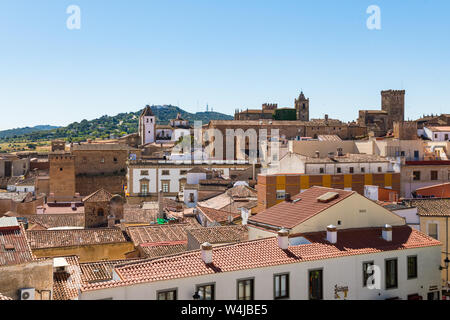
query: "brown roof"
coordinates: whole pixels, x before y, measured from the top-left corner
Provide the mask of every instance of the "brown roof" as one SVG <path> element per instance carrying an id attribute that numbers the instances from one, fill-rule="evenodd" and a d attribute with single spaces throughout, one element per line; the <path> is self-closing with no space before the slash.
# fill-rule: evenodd
<path id="1" fill-rule="evenodd" d="M 112 199 L 113 195 L 107 191 L 103 189 L 99 189 L 99 190 L 84 198 L 83 197 L 83 202 L 108 202 Z"/>
<path id="2" fill-rule="evenodd" d="M 130 227 L 126 228 L 126 231 L 130 237 L 136 247 L 143 244 L 154 243 L 168 242 L 179 241 L 187 241 L 187 236 L 186 229 L 193 227 L 189 224 L 185 223 L 179 223 L 177 224 L 158 225 L 152 226 L 142 226 Z"/>
<path id="3" fill-rule="evenodd" d="M 208 220 L 212 222 L 216 222 L 220 223 L 229 221 L 230 214 L 234 220 L 239 217 L 240 217 L 240 213 L 238 213 L 231 211 L 220 210 L 216 209 L 199 206 L 197 206 L 197 208 L 200 212 L 204 214 L 204 215 Z"/>
<path id="4" fill-rule="evenodd" d="M 80 214 L 76 213 L 77 214 L 43 214 L 23 215 L 20 217 L 26 218 L 29 223 L 36 224 L 46 229 L 62 227 L 84 227 L 85 223 L 84 218 L 84 214 Z"/>
<path id="5" fill-rule="evenodd" d="M 167 243 L 161 244 L 156 243 L 155 245 L 141 245 L 140 247 L 144 253 L 145 254 L 145 258 L 154 258 L 158 257 L 171 255 L 181 253 L 186 251 L 187 249 L 186 241 L 182 241 L 180 242 L 174 242 L 170 244 Z"/>
<path id="6" fill-rule="evenodd" d="M 450 216 L 450 198 L 439 199 L 435 199 L 431 198 L 432 199 L 416 199 L 406 200 L 404 202 L 409 204 L 413 207 L 417 207 L 418 211 L 418 215 L 423 216 Z"/>
<path id="7" fill-rule="evenodd" d="M 254 189 L 244 185 L 238 185 L 226 191 L 228 195 L 234 198 L 257 198 L 257 191 Z"/>
<path id="8" fill-rule="evenodd" d="M 283 227 L 291 229 L 319 213 L 327 209 L 355 193 L 354 191 L 347 191 L 339 189 L 336 189 L 314 186 L 302 193 L 292 197 L 292 202 L 285 201 L 261 212 L 248 219 L 249 224 L 259 224 L 277 227 Z M 338 194 L 337 198 L 325 203 L 316 199 L 328 193 L 329 192 L 334 192 Z M 296 202 L 299 198 L 300 200 Z"/>
<path id="9" fill-rule="evenodd" d="M 98 244 L 127 242 L 122 231 L 118 228 L 99 228 L 97 229 L 87 229 L 65 230 L 31 230 L 27 231 L 27 238 L 29 239 L 32 249 L 51 248 L 59 247 L 78 246 Z"/>
<path id="10" fill-rule="evenodd" d="M 129 260 L 117 260 L 94 262 L 82 263 L 80 264 L 81 274 L 81 278 L 84 283 L 88 283 L 105 281 L 112 280 L 112 271 L 114 267 L 121 264 L 125 264 L 131 262 L 137 261 L 139 259 L 133 259 Z"/>
<path id="11" fill-rule="evenodd" d="M 186 231 L 190 234 L 200 243 L 208 242 L 212 244 L 223 243 L 237 242 L 244 241 L 248 240 L 248 227 L 240 225 L 236 225 L 234 226 L 220 226 L 216 227 L 200 228 L 193 229 Z"/>
<path id="12" fill-rule="evenodd" d="M 154 115 L 150 106 L 148 105 L 146 105 L 146 106 L 142 111 L 140 116 L 142 117 L 145 116 L 154 116 Z"/>
<path id="13" fill-rule="evenodd" d="M 74 300 L 78 298 L 78 291 L 82 284 L 81 271 L 77 255 L 68 257 L 64 257 L 69 265 L 66 267 L 67 272 L 58 272 L 54 273 L 53 280 L 53 300 Z"/>
<path id="14" fill-rule="evenodd" d="M 158 210 L 152 209 L 143 209 L 138 205 L 133 205 L 125 204 L 124 207 L 124 213 L 123 217 L 126 223 L 148 223 L 153 222 L 157 220 Z"/>
<path id="15" fill-rule="evenodd" d="M 24 228 L 22 224 L 11 226 L 3 225 L 0 228 L 0 266 L 21 264 L 32 261 L 34 258 L 30 247 L 27 241 Z M 15 219 L 13 218 L 7 218 L 10 219 Z"/>
<path id="16" fill-rule="evenodd" d="M 142 261 L 117 267 L 116 271 L 122 280 L 86 285 L 82 287 L 82 291 L 95 290 L 142 283 L 208 275 L 219 273 L 298 263 L 358 255 L 370 254 L 389 251 L 410 249 L 423 247 L 442 246 L 441 242 L 407 226 L 393 227 L 392 242 L 387 242 L 381 236 L 382 228 L 374 228 L 339 230 L 336 244 L 329 243 L 326 239 L 326 232 L 311 233 L 301 235 L 312 243 L 292 246 L 286 250 L 280 249 L 276 237 L 262 239 L 221 246 L 213 249 L 213 262 L 209 265 L 203 262 L 200 250 L 192 251 L 178 255 Z"/>

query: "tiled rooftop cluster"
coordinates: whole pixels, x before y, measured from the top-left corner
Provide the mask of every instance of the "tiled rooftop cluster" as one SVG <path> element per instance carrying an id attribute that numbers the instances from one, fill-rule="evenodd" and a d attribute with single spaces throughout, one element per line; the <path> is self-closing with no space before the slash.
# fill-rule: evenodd
<path id="1" fill-rule="evenodd" d="M 440 242 L 407 226 L 393 227 L 392 242 L 387 242 L 381 236 L 382 228 L 373 228 L 346 230 L 338 233 L 338 240 L 336 244 L 332 244 L 327 241 L 325 232 L 321 232 L 302 234 L 310 243 L 296 246 L 290 246 L 286 251 L 280 248 L 275 237 L 222 246 L 213 249 L 213 262 L 206 265 L 202 259 L 200 250 L 185 253 L 176 255 L 131 263 L 116 267 L 116 271 L 122 280 L 83 285 L 82 290 L 84 291 L 149 282 L 190 277 L 249 269 L 304 262 L 309 261 L 382 252 L 387 251 L 434 246 L 441 246 Z"/>

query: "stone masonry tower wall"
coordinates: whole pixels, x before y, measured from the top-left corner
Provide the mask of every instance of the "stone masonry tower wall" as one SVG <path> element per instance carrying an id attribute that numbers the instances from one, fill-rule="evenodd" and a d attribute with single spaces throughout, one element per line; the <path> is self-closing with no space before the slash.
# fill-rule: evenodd
<path id="1" fill-rule="evenodd" d="M 72 201 L 76 193 L 75 188 L 75 163 L 74 158 L 71 154 L 65 153 L 56 153 L 54 154 L 49 154 L 49 158 L 50 168 L 49 172 L 50 182 L 50 194 L 53 194 L 55 199 L 59 201 Z"/>
<path id="2" fill-rule="evenodd" d="M 304 92 L 301 92 L 298 99 L 295 99 L 295 107 L 297 115 L 297 120 L 304 121 L 309 121 L 309 97 L 307 100 L 305 97 L 303 93 Z"/>
<path id="3" fill-rule="evenodd" d="M 382 105 L 382 110 L 388 112 L 388 129 L 393 129 L 393 121 L 404 122 L 405 104 L 405 90 L 388 90 L 381 92 L 382 102 L 381 107 Z"/>

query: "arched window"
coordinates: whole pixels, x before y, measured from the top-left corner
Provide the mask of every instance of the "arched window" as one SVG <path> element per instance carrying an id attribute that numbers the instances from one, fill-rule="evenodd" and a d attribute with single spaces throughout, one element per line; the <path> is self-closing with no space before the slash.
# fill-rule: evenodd
<path id="1" fill-rule="evenodd" d="M 97 211 L 97 216 L 104 216 L 104 210 L 101 208 L 100 207 Z"/>

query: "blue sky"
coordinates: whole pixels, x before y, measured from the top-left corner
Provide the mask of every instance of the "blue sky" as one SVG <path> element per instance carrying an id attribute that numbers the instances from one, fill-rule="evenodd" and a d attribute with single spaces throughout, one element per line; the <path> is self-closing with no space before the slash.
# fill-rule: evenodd
<path id="1" fill-rule="evenodd" d="M 0 7 L 0 129 L 42 124 L 65 125 L 75 121 L 137 110 L 147 104 L 175 104 L 190 112 L 203 111 L 207 102 L 216 111 L 232 114 L 236 108 L 260 108 L 262 103 L 272 102 L 284 107 L 293 107 L 294 99 L 302 89 L 310 99 L 311 117 L 318 118 L 326 114 L 347 121 L 356 119 L 359 109 L 380 109 L 380 91 L 386 89 L 406 89 L 406 117 L 415 118 L 425 113 L 450 113 L 450 18 L 450 2 L 446 0 L 388 0 L 341 0 L 218 1 L 214 0 L 115 1 L 97 0 L 1 0 Z M 366 26 L 368 5 L 378 5 L 381 10 L 381 30 L 369 30 Z M 78 5 L 81 10 L 81 30 L 66 29 L 68 5 Z"/>

